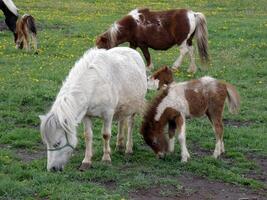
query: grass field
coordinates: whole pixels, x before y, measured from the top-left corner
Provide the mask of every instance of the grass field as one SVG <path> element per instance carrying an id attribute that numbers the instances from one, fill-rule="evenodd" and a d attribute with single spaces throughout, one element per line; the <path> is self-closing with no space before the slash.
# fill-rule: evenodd
<path id="1" fill-rule="evenodd" d="M 16 50 L 13 43 L 13 35 L 7 30 L 0 31 L 0 199 L 150 199 L 180 199 L 199 197 L 199 199 L 235 199 L 248 196 L 267 199 L 267 77 L 267 6 L 265 0 L 233 0 L 223 1 L 217 0 L 143 1 L 103 1 L 79 0 L 75 1 L 31 0 L 13 0 L 22 13 L 30 13 L 35 17 L 38 27 L 39 55 Z M 231 115 L 225 108 L 225 142 L 226 154 L 216 161 L 211 157 L 214 147 L 215 139 L 211 126 L 206 118 L 187 121 L 187 138 L 188 148 L 192 158 L 187 164 L 180 163 L 180 149 L 177 143 L 174 155 L 168 155 L 165 160 L 158 160 L 153 153 L 144 143 L 139 133 L 141 117 L 137 117 L 134 132 L 134 155 L 126 156 L 115 151 L 115 145 L 117 125 L 113 125 L 112 148 L 112 165 L 101 163 L 102 151 L 101 121 L 94 120 L 94 147 L 93 168 L 85 172 L 79 172 L 77 169 L 83 158 L 85 146 L 81 126 L 78 131 L 79 144 L 65 170 L 60 173 L 47 173 L 46 168 L 46 149 L 42 143 L 39 131 L 39 115 L 48 111 L 64 79 L 75 62 L 88 48 L 93 47 L 96 36 L 108 28 L 110 24 L 136 7 L 148 7 L 155 10 L 178 8 L 186 8 L 205 13 L 208 23 L 211 63 L 207 71 L 197 71 L 196 75 L 187 74 L 188 60 L 184 62 L 180 72 L 175 74 L 176 81 L 181 81 L 208 75 L 228 81 L 236 86 L 241 96 L 241 112 L 237 115 Z M 175 47 L 167 51 L 151 51 L 153 61 L 156 68 L 164 64 L 171 65 L 178 56 L 179 50 Z M 146 97 L 150 99 L 156 94 L 150 91 Z M 4 20 L 4 14 L 0 13 L 0 21 Z M 200 65 L 198 57 L 196 64 Z"/>

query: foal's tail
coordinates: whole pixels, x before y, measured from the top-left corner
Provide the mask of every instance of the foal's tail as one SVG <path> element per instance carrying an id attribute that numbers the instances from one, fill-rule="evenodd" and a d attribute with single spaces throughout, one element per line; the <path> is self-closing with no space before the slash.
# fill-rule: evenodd
<path id="1" fill-rule="evenodd" d="M 204 63 L 206 63 L 209 61 L 208 48 L 208 35 L 206 18 L 205 18 L 204 14 L 200 13 L 201 12 L 197 12 L 195 13 L 196 21 L 196 27 L 195 31 L 197 42 L 198 49 L 201 61 Z"/>
<path id="2" fill-rule="evenodd" d="M 232 85 L 228 83 L 225 83 L 227 90 L 227 102 L 230 113 L 236 114 L 237 113 L 238 113 L 240 106 L 240 97 L 235 87 Z"/>

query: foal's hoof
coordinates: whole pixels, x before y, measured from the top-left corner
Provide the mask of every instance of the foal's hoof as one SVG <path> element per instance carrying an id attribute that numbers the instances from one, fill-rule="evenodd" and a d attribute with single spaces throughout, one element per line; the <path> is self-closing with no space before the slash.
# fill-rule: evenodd
<path id="1" fill-rule="evenodd" d="M 79 168 L 80 171 L 85 171 L 91 168 L 91 163 L 82 163 L 80 167 Z"/>

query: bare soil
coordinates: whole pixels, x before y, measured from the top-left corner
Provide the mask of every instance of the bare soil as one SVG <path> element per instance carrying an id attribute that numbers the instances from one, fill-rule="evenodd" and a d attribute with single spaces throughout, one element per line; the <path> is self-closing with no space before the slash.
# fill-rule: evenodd
<path id="1" fill-rule="evenodd" d="M 178 178 L 181 185 L 180 187 L 172 186 L 156 186 L 150 189 L 143 189 L 135 191 L 129 194 L 131 199 L 140 200 L 151 199 L 155 200 L 164 199 L 168 200 L 179 199 L 188 200 L 211 199 L 218 200 L 227 199 L 231 200 L 237 199 L 235 200 L 242 199 L 251 200 L 260 199 L 262 200 L 267 199 L 267 195 L 266 191 L 254 191 L 248 188 L 234 185 L 232 184 L 225 183 L 218 181 L 212 181 L 202 177 L 196 176 L 192 174 L 188 173 L 184 173 Z"/>

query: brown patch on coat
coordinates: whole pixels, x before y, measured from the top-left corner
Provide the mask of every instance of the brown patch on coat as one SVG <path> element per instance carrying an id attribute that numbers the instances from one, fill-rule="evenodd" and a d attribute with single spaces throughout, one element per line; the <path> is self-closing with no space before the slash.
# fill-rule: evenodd
<path id="1" fill-rule="evenodd" d="M 155 79 L 159 80 L 159 87 L 158 89 L 162 88 L 164 85 L 168 85 L 172 83 L 174 81 L 173 74 L 172 70 L 167 67 L 168 66 L 164 66 L 162 67 L 155 72 L 151 77 Z"/>
<path id="2" fill-rule="evenodd" d="M 96 46 L 99 48 L 104 48 L 108 49 L 119 45 L 125 42 L 130 42 L 130 47 L 135 48 L 139 47 L 142 51 L 145 57 L 148 67 L 151 61 L 149 52 L 147 48 L 151 48 L 157 50 L 166 50 L 170 48 L 175 45 L 181 45 L 182 42 L 186 40 L 187 37 L 190 30 L 190 26 L 189 21 L 187 16 L 188 10 L 186 9 L 178 9 L 163 11 L 151 11 L 148 9 L 139 9 L 138 12 L 140 13 L 138 22 L 132 16 L 128 15 L 125 16 L 121 19 L 116 22 L 120 27 L 116 35 L 115 40 L 116 41 L 112 41 L 111 33 L 111 29 L 106 31 L 97 37 L 96 42 Z M 207 45 L 202 45 L 202 52 L 205 51 L 207 52 Z M 192 37 L 189 38 L 189 43 L 192 43 Z M 202 23 L 201 27 L 206 26 L 206 24 Z M 202 35 L 207 35 L 207 32 Z M 202 33 L 201 29 L 199 33 Z M 194 35 L 194 31 L 192 35 Z"/>

